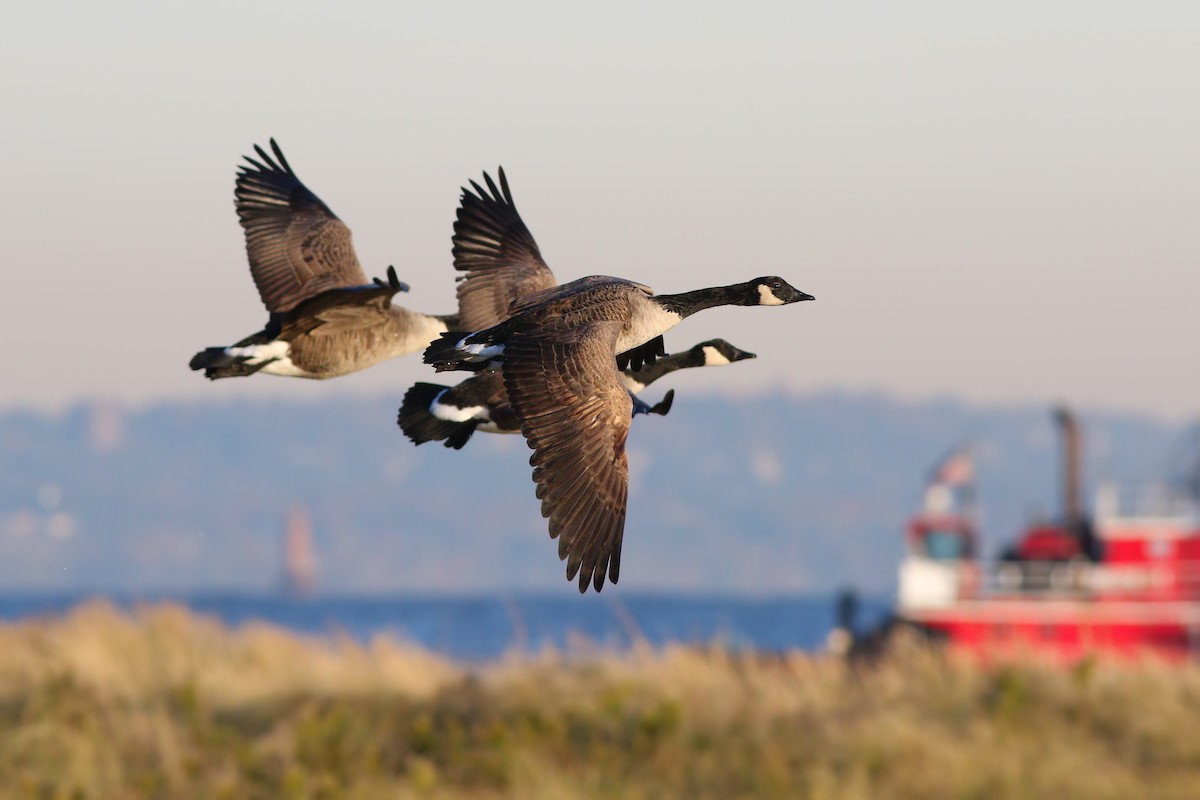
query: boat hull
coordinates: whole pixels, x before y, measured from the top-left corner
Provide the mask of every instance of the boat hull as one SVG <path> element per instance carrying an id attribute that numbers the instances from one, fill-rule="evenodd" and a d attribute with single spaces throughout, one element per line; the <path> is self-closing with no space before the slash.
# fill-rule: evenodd
<path id="1" fill-rule="evenodd" d="M 1165 602 L 1111 603 L 1090 601 L 1022 600 L 981 599 L 960 602 L 949 608 L 916 610 L 900 614 L 901 618 L 946 641 L 952 648 L 986 657 L 1019 655 L 1035 653 L 1056 659 L 1077 660 L 1094 654 L 1113 655 L 1128 658 L 1158 657 L 1172 661 L 1200 658 L 1200 602 Z"/>

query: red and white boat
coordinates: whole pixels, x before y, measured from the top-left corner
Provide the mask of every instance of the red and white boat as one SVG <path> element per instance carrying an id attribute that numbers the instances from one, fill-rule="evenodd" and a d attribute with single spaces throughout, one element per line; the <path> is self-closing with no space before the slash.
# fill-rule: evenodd
<path id="1" fill-rule="evenodd" d="M 1092 514 L 1086 513 L 1081 500 L 1081 434 L 1071 413 L 1061 409 L 1055 414 L 1063 440 L 1063 508 L 1058 522 L 1032 524 L 1000 558 L 990 563 L 979 558 L 977 519 L 972 498 L 973 472 L 970 451 L 953 452 L 933 475 L 922 511 L 910 520 L 906 531 L 907 552 L 900 567 L 896 620 L 916 626 L 958 649 L 987 657 L 1028 652 L 1071 660 L 1093 653 L 1137 657 L 1149 654 L 1176 660 L 1200 657 L 1200 502 L 1195 491 L 1151 490 L 1136 498 L 1122 496 L 1114 486 L 1100 487 Z"/>

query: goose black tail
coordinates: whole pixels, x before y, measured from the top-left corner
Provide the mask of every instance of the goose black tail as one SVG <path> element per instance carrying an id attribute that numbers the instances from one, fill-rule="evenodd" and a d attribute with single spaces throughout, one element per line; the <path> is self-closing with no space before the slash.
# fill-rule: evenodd
<path id="1" fill-rule="evenodd" d="M 267 363 L 249 364 L 249 358 L 229 355 L 226 347 L 210 347 L 195 354 L 189 362 L 189 367 L 193 370 L 204 370 L 205 377 L 211 380 L 232 377 L 242 377 L 251 375 L 260 370 Z"/>
<path id="2" fill-rule="evenodd" d="M 460 449 L 469 441 L 478 423 L 474 420 L 461 422 L 439 419 L 430 410 L 433 403 L 448 387 L 439 385 L 417 382 L 406 393 L 398 413 L 397 422 L 405 435 L 417 445 L 430 441 L 443 441 L 446 448 Z"/>

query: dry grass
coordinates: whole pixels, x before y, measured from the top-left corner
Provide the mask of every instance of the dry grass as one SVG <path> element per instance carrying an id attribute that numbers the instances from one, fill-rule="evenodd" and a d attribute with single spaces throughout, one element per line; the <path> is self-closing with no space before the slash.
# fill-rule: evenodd
<path id="1" fill-rule="evenodd" d="M 0 798 L 633 798 L 1194 798 L 1200 785 L 1200 671 L 1149 664 L 1123 667 L 1086 663 L 1072 670 L 1032 665 L 979 667 L 906 645 L 879 667 L 854 672 L 835 661 L 796 654 L 768 658 L 671 647 L 622 653 L 548 652 L 467 669 L 417 648 L 382 639 L 363 646 L 347 641 L 307 640 L 263 626 L 232 630 L 173 606 L 152 607 L 126 616 L 103 604 L 89 604 L 58 620 L 0 627 Z"/>

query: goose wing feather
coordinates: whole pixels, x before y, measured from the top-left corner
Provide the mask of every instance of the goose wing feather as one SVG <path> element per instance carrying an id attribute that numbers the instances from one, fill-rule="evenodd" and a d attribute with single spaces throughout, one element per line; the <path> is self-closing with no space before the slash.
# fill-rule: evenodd
<path id="1" fill-rule="evenodd" d="M 633 404 L 617 372 L 613 354 L 621 323 L 615 320 L 600 320 L 580 325 L 548 324 L 532 332 L 516 331 L 505 346 L 504 383 L 533 455 L 530 460 L 543 516 L 549 519 L 549 535 L 559 540 L 559 557 L 567 562 L 567 580 L 578 578 L 581 593 L 591 584 L 598 592 L 606 580 L 618 582 L 628 489 L 628 462 L 625 448 Z"/>
<path id="2" fill-rule="evenodd" d="M 349 228 L 313 193 L 295 175 L 273 138 L 270 142 L 273 156 L 256 145 L 257 158 L 245 157 L 248 164 L 241 166 L 235 185 L 236 210 L 244 230 L 251 273 L 263 303 L 270 312 L 287 312 L 305 300 L 332 288 L 368 284 L 354 251 Z"/>
<path id="3" fill-rule="evenodd" d="M 553 316 L 568 315 L 579 312 L 591 319 L 600 319 L 603 312 L 598 311 L 599 305 L 617 301 L 619 305 L 613 309 L 618 313 L 626 309 L 629 295 L 639 293 L 653 295 L 652 290 L 642 284 L 622 278 L 599 275 L 591 275 L 525 295 L 512 301 L 508 310 L 510 316 L 527 313 L 535 314 L 548 312 Z"/>
<path id="4" fill-rule="evenodd" d="M 289 341 L 300 335 L 309 334 L 320 336 L 377 326 L 392 314 L 392 300 L 395 294 L 407 288 L 396 279 L 395 270 L 389 267 L 387 281 L 376 278 L 374 283 L 330 289 L 304 300 L 288 312 L 277 315 L 281 326 L 281 335 Z"/>
<path id="5" fill-rule="evenodd" d="M 556 282 L 552 272 L 542 257 L 535 240 L 516 210 L 503 168 L 498 171 L 499 186 L 485 173 L 486 188 L 471 180 L 471 189 L 463 188 L 452 240 L 452 252 L 455 268 L 465 273 L 459 277 L 457 293 L 462 329 L 474 331 L 492 327 L 507 318 L 510 303 L 523 296 L 554 286 Z"/>

